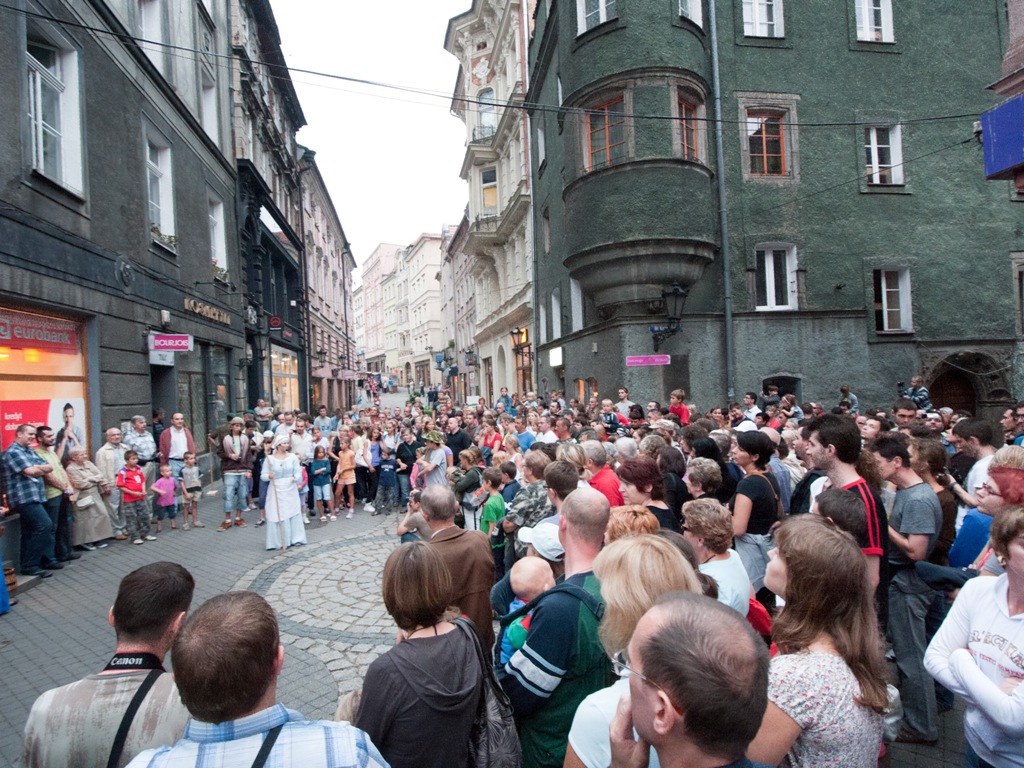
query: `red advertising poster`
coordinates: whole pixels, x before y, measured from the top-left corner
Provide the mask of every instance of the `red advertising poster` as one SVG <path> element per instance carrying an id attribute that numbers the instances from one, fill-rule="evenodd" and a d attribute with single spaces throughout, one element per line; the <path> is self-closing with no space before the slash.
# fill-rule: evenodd
<path id="1" fill-rule="evenodd" d="M 86 446 L 85 404 L 83 398 L 69 400 L 25 400 L 0 402 L 0 448 L 5 449 L 14 441 L 17 428 L 20 424 L 48 425 L 55 430 L 57 439 L 55 450 L 66 442 L 65 451 L 77 444 Z"/>
<path id="2" fill-rule="evenodd" d="M 39 349 L 57 353 L 70 354 L 78 354 L 80 350 L 79 337 L 79 326 L 73 322 L 5 309 L 0 309 L 0 345 L 16 349 Z"/>

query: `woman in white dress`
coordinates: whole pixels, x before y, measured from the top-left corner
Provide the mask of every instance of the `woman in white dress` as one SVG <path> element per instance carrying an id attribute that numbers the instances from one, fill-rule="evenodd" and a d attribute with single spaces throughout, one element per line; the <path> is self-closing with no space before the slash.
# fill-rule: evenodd
<path id="1" fill-rule="evenodd" d="M 261 479 L 270 482 L 266 498 L 266 550 L 272 550 L 307 542 L 298 489 L 302 479 L 302 469 L 297 457 L 290 453 L 290 442 L 287 435 L 278 435 L 273 442 L 273 452 L 263 463 Z"/>

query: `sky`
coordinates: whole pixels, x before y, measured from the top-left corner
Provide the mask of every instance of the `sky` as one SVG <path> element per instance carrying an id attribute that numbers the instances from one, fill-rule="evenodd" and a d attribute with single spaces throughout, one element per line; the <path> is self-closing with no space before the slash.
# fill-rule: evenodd
<path id="1" fill-rule="evenodd" d="M 469 195 L 466 183 L 459 177 L 466 135 L 464 124 L 449 112 L 459 64 L 443 47 L 448 19 L 469 9 L 472 0 L 272 0 L 284 54 L 290 67 L 428 90 L 439 95 L 419 95 L 292 72 L 292 77 L 308 125 L 299 131 L 298 142 L 316 152 L 316 158 L 358 265 L 363 263 L 380 241 L 408 245 L 422 232 L 440 233 L 442 225 L 458 225 Z"/>

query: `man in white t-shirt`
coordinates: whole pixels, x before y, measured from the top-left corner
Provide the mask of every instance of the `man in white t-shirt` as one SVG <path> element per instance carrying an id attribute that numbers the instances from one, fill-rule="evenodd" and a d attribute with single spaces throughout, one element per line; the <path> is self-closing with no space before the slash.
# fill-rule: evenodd
<path id="1" fill-rule="evenodd" d="M 949 439 L 951 444 L 966 455 L 976 460 L 963 486 L 955 483 L 950 488 L 958 503 L 956 526 L 958 532 L 969 508 L 978 506 L 977 490 L 988 481 L 988 470 L 995 453 L 992 427 L 985 420 L 978 418 L 961 419 L 954 427 Z"/>
<path id="2" fill-rule="evenodd" d="M 427 449 L 427 455 L 421 460 L 420 473 L 424 475 L 426 485 L 441 485 L 447 487 L 448 483 L 446 475 L 447 463 L 444 447 L 444 437 L 436 430 L 431 430 L 423 436 Z"/>

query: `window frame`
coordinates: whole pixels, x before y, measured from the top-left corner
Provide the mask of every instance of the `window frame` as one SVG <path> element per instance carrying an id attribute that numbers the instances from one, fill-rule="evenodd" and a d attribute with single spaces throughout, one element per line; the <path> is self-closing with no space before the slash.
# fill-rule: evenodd
<path id="1" fill-rule="evenodd" d="M 876 44 L 895 44 L 892 0 L 854 0 L 855 6 L 855 30 L 856 40 L 861 43 Z M 877 11 L 880 23 L 877 27 L 873 22 L 869 24 L 868 19 L 874 16 Z M 876 10 L 875 3 L 879 4 Z"/>
<path id="2" fill-rule="evenodd" d="M 147 203 L 147 224 L 153 241 L 174 251 L 177 243 L 175 224 L 175 213 L 173 175 L 173 152 L 170 142 L 152 126 L 146 124 L 143 133 L 143 165 L 145 172 L 145 199 Z M 153 200 L 151 195 L 154 175 L 156 177 L 159 196 L 156 205 L 160 222 L 153 222 Z M 154 162 L 151 157 L 151 148 L 156 148 L 158 160 Z"/>
<path id="3" fill-rule="evenodd" d="M 587 0 L 577 0 L 577 37 L 613 19 L 618 18 L 617 7 L 617 0 L 596 0 L 598 5 L 597 12 L 597 20 L 592 24 L 588 25 L 588 14 L 586 10 L 586 6 Z M 611 10 L 609 13 L 609 6 Z"/>
<path id="4" fill-rule="evenodd" d="M 213 266 L 213 275 L 215 279 L 227 282 L 230 276 L 227 251 L 227 232 L 225 224 L 225 209 L 222 201 L 210 192 L 207 199 L 208 205 L 208 218 L 211 262 Z"/>
<path id="5" fill-rule="evenodd" d="M 800 179 L 798 116 L 797 106 L 801 96 L 794 94 L 774 93 L 736 92 L 740 125 L 744 127 L 741 133 L 741 152 L 743 177 L 745 181 L 766 184 L 785 184 L 798 183 Z M 751 173 L 750 137 L 746 127 L 751 113 L 777 113 L 782 116 L 783 149 L 785 161 L 785 173 L 768 175 Z"/>
<path id="6" fill-rule="evenodd" d="M 489 166 L 480 169 L 481 191 L 480 205 L 482 213 L 492 212 L 496 215 L 499 209 L 498 180 L 498 173 L 497 166 Z M 487 191 L 493 189 L 494 196 L 494 206 L 488 206 L 486 202 Z M 494 173 L 494 180 L 490 182 L 485 181 L 485 174 L 490 173 Z"/>
<path id="7" fill-rule="evenodd" d="M 167 41 L 165 33 L 163 14 L 163 0 L 136 0 L 136 26 L 140 47 L 153 65 L 161 74 L 165 74 L 164 51 L 163 44 Z"/>
<path id="8" fill-rule="evenodd" d="M 746 169 L 749 176 L 757 178 L 785 178 L 788 174 L 788 158 L 786 149 L 787 143 L 788 126 L 785 112 L 777 109 L 751 109 L 746 112 L 745 125 L 747 149 L 747 158 Z M 763 129 L 771 121 L 777 121 L 778 134 L 770 137 L 763 131 L 760 142 L 762 152 L 754 153 L 754 143 L 756 131 L 749 130 L 753 121 L 757 121 Z M 779 154 L 769 154 L 768 141 L 777 137 Z M 769 171 L 769 160 L 776 157 L 780 160 L 780 169 L 777 173 Z M 763 171 L 754 171 L 754 165 L 755 158 L 761 158 Z"/>
<path id="9" fill-rule="evenodd" d="M 703 143 L 701 114 L 703 105 L 695 102 L 689 95 L 677 89 L 676 98 L 677 120 L 679 138 L 675 143 L 679 150 L 683 159 L 692 161 L 703 162 L 704 154 L 702 150 Z"/>
<path id="10" fill-rule="evenodd" d="M 494 136 L 497 132 L 498 118 L 496 97 L 494 89 L 488 87 L 480 90 L 477 94 L 477 114 L 479 134 L 477 138 L 484 139 Z"/>
<path id="11" fill-rule="evenodd" d="M 703 29 L 703 11 L 702 0 L 679 0 L 679 16 L 688 20 L 697 26 Z"/>
<path id="12" fill-rule="evenodd" d="M 628 161 L 630 141 L 626 94 L 622 91 L 600 100 L 596 105 L 585 108 L 585 118 L 583 122 L 584 136 L 584 170 L 589 172 L 618 165 Z M 593 150 L 592 139 L 596 132 L 592 126 L 595 119 L 603 117 L 604 125 L 600 130 L 607 137 L 603 149 Z M 616 104 L 621 104 L 621 120 L 610 123 L 608 117 L 610 113 L 608 108 Z M 614 143 L 610 142 L 610 129 L 621 125 L 622 140 Z M 599 165 L 594 163 L 594 157 L 597 152 L 604 152 L 607 160 Z M 622 155 L 613 160 L 611 156 L 612 148 L 622 147 Z"/>
<path id="13" fill-rule="evenodd" d="M 755 311 L 762 312 L 795 311 L 799 309 L 799 280 L 798 275 L 799 267 L 796 245 L 792 243 L 772 241 L 755 244 L 754 250 L 754 267 L 751 271 L 753 276 L 752 297 Z M 785 304 L 776 302 L 778 283 L 774 258 L 781 251 L 785 256 L 785 284 L 788 300 Z M 759 279 L 763 270 L 764 275 L 765 295 L 765 303 L 761 303 L 758 293 Z"/>
<path id="14" fill-rule="evenodd" d="M 742 0 L 742 10 L 743 36 L 750 38 L 781 39 L 785 37 L 784 18 L 784 0 Z M 771 22 L 767 22 L 767 14 L 761 14 L 762 10 L 766 11 L 771 8 L 773 18 Z"/>
<path id="15" fill-rule="evenodd" d="M 901 187 L 905 185 L 902 148 L 902 126 L 899 122 L 887 123 L 881 122 L 863 125 L 862 144 L 864 151 L 864 179 L 869 188 L 884 188 Z M 880 162 L 880 150 L 883 146 L 889 149 L 889 162 L 887 166 Z M 878 129 L 888 130 L 888 144 L 881 144 L 878 140 Z M 890 181 L 881 181 L 882 176 L 887 172 L 890 176 Z"/>
<path id="16" fill-rule="evenodd" d="M 872 269 L 872 283 L 875 330 L 879 335 L 906 334 L 914 332 L 912 304 L 912 285 L 909 267 L 885 266 Z M 888 307 L 888 296 L 892 289 L 887 284 L 886 275 L 896 275 L 898 280 L 895 291 L 899 299 L 900 327 L 889 327 L 889 314 L 892 310 Z"/>
<path id="17" fill-rule="evenodd" d="M 34 19 L 27 22 L 22 43 L 23 67 L 20 74 L 25 92 L 25 102 L 22 112 L 25 128 L 26 166 L 34 173 L 77 197 L 83 197 L 85 192 L 84 145 L 82 130 L 82 102 L 80 88 L 80 51 L 63 35 Z M 58 114 L 57 125 L 48 125 L 44 118 L 43 91 L 44 86 L 54 93 Z M 44 48 L 53 52 L 55 72 L 31 53 L 30 47 Z M 56 139 L 57 157 L 55 166 L 47 169 L 46 136 Z"/>

